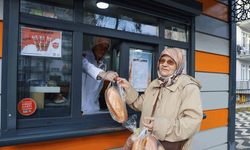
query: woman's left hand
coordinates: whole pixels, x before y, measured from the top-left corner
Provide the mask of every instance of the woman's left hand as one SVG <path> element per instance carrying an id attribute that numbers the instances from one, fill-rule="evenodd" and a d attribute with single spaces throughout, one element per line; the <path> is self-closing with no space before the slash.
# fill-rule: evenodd
<path id="1" fill-rule="evenodd" d="M 149 124 L 146 123 L 142 120 L 143 125 L 148 128 L 148 130 L 151 134 L 153 130 L 154 120 L 154 118 L 152 117 L 144 117 L 145 120 L 149 120 Z"/>

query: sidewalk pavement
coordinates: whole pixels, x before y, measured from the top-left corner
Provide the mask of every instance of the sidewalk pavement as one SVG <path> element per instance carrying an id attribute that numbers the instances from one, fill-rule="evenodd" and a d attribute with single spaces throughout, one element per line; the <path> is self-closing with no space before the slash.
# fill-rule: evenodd
<path id="1" fill-rule="evenodd" d="M 250 103 L 245 103 L 247 104 L 236 104 L 236 108 L 239 108 L 250 107 Z"/>

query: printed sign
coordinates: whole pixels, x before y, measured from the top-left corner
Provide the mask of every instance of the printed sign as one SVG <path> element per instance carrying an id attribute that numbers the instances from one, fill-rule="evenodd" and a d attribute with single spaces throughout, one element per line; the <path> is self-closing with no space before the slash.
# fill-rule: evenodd
<path id="1" fill-rule="evenodd" d="M 143 52 L 142 50 L 138 49 L 130 48 L 129 63 L 129 81 L 132 86 L 139 92 L 144 92 L 148 85 L 150 84 L 151 80 L 151 64 L 152 54 L 147 52 Z"/>
<path id="2" fill-rule="evenodd" d="M 18 109 L 19 113 L 25 116 L 28 116 L 33 114 L 36 110 L 37 106 L 34 100 L 30 98 L 25 98 L 21 100 L 18 104 Z"/>
<path id="3" fill-rule="evenodd" d="M 47 30 L 43 30 L 31 28 L 22 27 L 21 32 L 21 55 L 35 56 L 56 57 L 61 57 L 61 46 L 62 42 L 61 38 L 62 34 L 60 31 Z"/>

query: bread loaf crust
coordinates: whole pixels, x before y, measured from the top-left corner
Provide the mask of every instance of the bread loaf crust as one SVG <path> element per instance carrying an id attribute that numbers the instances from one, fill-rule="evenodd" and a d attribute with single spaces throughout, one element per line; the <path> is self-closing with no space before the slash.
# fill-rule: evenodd
<path id="1" fill-rule="evenodd" d="M 159 145 L 157 150 L 165 150 L 165 148 L 161 145 Z"/>
<path id="2" fill-rule="evenodd" d="M 157 142 L 155 138 L 156 137 L 151 136 L 147 136 L 149 137 L 144 138 L 141 143 L 140 145 L 141 138 L 137 138 L 134 142 L 132 149 L 133 150 L 144 150 L 144 148 L 145 146 L 147 150 L 157 150 L 158 146 Z"/>
<path id="3" fill-rule="evenodd" d="M 148 150 L 157 150 L 158 146 L 156 139 L 154 136 L 148 136 L 147 139 L 147 144 L 146 145 Z"/>
<path id="4" fill-rule="evenodd" d="M 118 122 L 122 123 L 126 122 L 126 121 L 128 118 L 127 110 L 125 105 L 124 105 L 122 100 L 119 94 L 115 88 L 113 87 L 111 87 L 105 91 L 106 101 L 107 104 L 109 109 Z"/>
<path id="5" fill-rule="evenodd" d="M 131 150 L 135 140 L 138 138 L 138 134 L 132 134 L 126 142 L 123 148 L 123 150 Z"/>
<path id="6" fill-rule="evenodd" d="M 157 142 L 155 138 L 156 137 L 150 136 L 147 137 L 142 141 L 141 148 L 143 150 L 145 146 L 147 150 L 157 150 L 157 146 L 158 148 L 157 143 Z"/>
<path id="7" fill-rule="evenodd" d="M 132 150 L 139 150 L 140 146 L 140 144 L 141 138 L 139 136 L 134 142 L 132 148 Z"/>

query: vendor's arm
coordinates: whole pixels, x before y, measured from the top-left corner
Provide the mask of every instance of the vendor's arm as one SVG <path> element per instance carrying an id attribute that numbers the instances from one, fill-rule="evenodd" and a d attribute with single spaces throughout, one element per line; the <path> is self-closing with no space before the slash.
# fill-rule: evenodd
<path id="1" fill-rule="evenodd" d="M 105 72 L 105 71 L 97 67 L 91 63 L 85 58 L 83 58 L 82 63 L 82 67 L 83 71 L 89 75 L 94 79 L 98 81 L 101 81 L 101 79 L 108 80 L 112 82 L 118 77 L 118 74 L 117 73 L 113 71 L 109 71 Z"/>
<path id="2" fill-rule="evenodd" d="M 144 96 L 145 98 L 144 94 L 140 95 L 139 94 L 131 85 L 125 78 L 119 78 L 118 76 L 117 80 L 117 84 L 121 86 L 123 89 L 124 87 L 125 95 L 125 100 L 128 105 L 133 109 L 137 111 L 141 111 L 142 109 L 143 102 L 144 100 Z M 146 91 L 145 92 L 146 94 Z"/>
<path id="3" fill-rule="evenodd" d="M 92 77 L 93 79 L 97 80 L 99 74 L 103 72 L 104 73 L 105 73 L 104 70 L 101 69 L 97 67 L 91 63 L 85 58 L 83 58 L 82 63 L 82 67 L 83 71 Z"/>
<path id="4" fill-rule="evenodd" d="M 172 142 L 185 140 L 186 139 L 190 138 L 196 134 L 199 130 L 203 115 L 202 108 L 200 92 L 198 87 L 194 85 L 188 85 L 183 89 L 182 100 L 182 104 L 180 109 L 179 114 L 177 119 L 166 118 L 160 117 L 154 117 L 153 134 L 155 134 L 159 139 L 160 140 L 164 140 Z"/>

